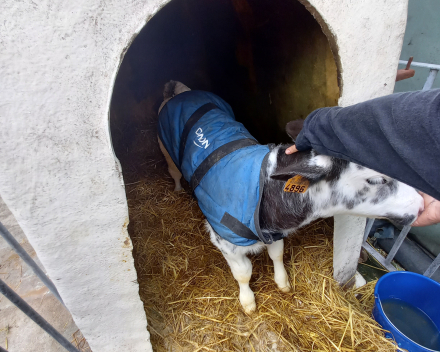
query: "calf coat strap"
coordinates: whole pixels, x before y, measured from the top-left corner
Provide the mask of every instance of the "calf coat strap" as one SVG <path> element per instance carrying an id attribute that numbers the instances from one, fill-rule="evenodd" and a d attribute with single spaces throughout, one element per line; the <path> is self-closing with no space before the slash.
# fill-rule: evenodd
<path id="1" fill-rule="evenodd" d="M 260 241 L 259 237 L 254 234 L 251 230 L 237 219 L 231 215 L 227 212 L 225 212 L 224 215 L 221 220 L 221 224 L 225 226 L 238 235 L 247 239 Z"/>
<path id="2" fill-rule="evenodd" d="M 210 169 L 224 157 L 237 150 L 243 148 L 250 146 L 259 144 L 256 140 L 248 138 L 242 139 L 233 141 L 225 144 L 215 150 L 205 158 L 201 164 L 197 168 L 194 172 L 192 176 L 190 181 L 190 185 L 193 190 L 197 187 L 203 178 Z"/>
<path id="3" fill-rule="evenodd" d="M 192 128 L 200 119 L 204 115 L 211 110 L 219 108 L 215 104 L 211 103 L 206 103 L 197 109 L 190 117 L 185 124 L 184 128 L 181 135 L 179 150 L 179 168 L 181 169 L 184 152 L 188 136 Z"/>
<path id="4" fill-rule="evenodd" d="M 260 241 L 268 245 L 283 238 L 283 233 L 263 233 L 260 229 L 258 237 L 246 226 L 237 219 L 231 215 L 229 213 L 225 212 L 221 220 L 221 224 L 225 226 L 232 231 L 238 235 L 247 239 Z"/>
<path id="5" fill-rule="evenodd" d="M 227 212 L 225 212 L 220 222 L 223 225 L 239 236 L 252 240 L 261 241 L 266 244 L 270 244 L 281 239 L 284 236 L 280 233 L 272 234 L 268 233 L 264 233 L 260 230 L 259 223 L 259 216 L 260 206 L 264 184 L 265 173 L 269 152 L 264 158 L 260 172 L 260 188 L 259 200 L 254 215 L 258 236 L 254 234 L 254 232 L 236 218 Z M 259 144 L 256 140 L 248 138 L 244 139 L 236 140 L 225 144 L 214 151 L 199 165 L 193 174 L 190 181 L 190 185 L 193 190 L 194 191 L 208 171 L 218 162 L 223 158 L 236 150 Z"/>

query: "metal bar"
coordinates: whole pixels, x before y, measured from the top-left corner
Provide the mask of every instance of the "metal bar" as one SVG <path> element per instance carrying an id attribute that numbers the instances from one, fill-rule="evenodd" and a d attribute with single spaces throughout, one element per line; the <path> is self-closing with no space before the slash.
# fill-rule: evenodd
<path id="1" fill-rule="evenodd" d="M 0 233 L 6 241 L 21 258 L 34 272 L 37 276 L 49 289 L 56 298 L 64 305 L 64 304 L 54 284 L 53 283 L 42 270 L 28 254 L 13 236 L 4 226 L 0 221 Z"/>
<path id="2" fill-rule="evenodd" d="M 440 253 L 434 260 L 424 273 L 423 275 L 429 277 L 431 277 L 440 266 Z"/>
<path id="3" fill-rule="evenodd" d="M 385 263 L 390 264 L 401 245 L 406 237 L 411 227 L 410 225 L 406 225 L 408 226 L 404 226 L 399 235 L 395 243 L 391 249 L 388 255 L 385 260 Z"/>
<path id="4" fill-rule="evenodd" d="M 362 246 L 363 248 L 367 250 L 368 253 L 372 256 L 386 269 L 391 272 L 396 271 L 396 268 L 392 265 L 388 263 L 385 263 L 385 258 L 371 246 L 368 242 L 364 242 Z"/>
<path id="5" fill-rule="evenodd" d="M 412 61 L 411 66 L 421 67 L 430 69 L 439 70 L 440 70 L 440 65 L 423 63 L 419 62 L 416 62 Z M 406 65 L 407 65 L 408 61 L 403 60 L 399 60 L 399 64 Z"/>
<path id="6" fill-rule="evenodd" d="M 375 220 L 374 218 L 367 218 L 367 220 L 364 234 L 363 243 L 367 241 L 369 233 L 370 233 L 372 227 Z"/>
<path id="7" fill-rule="evenodd" d="M 424 86 L 422 90 L 424 91 L 429 90 L 431 89 L 435 80 L 437 74 L 439 70 L 433 69 L 431 69 L 428 76 Z"/>
<path id="8" fill-rule="evenodd" d="M 79 352 L 72 344 L 51 325 L 40 315 L 26 302 L 4 282 L 0 278 L 0 292 L 8 299 L 13 303 L 24 313 L 37 324 L 57 341 L 63 347 L 70 352 Z"/>

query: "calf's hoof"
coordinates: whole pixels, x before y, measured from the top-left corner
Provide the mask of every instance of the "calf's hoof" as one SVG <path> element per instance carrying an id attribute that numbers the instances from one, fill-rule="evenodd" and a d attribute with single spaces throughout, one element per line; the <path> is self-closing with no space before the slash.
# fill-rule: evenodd
<path id="1" fill-rule="evenodd" d="M 356 271 L 355 275 L 348 281 L 344 284 L 340 283 L 344 290 L 347 290 L 353 288 L 359 288 L 363 286 L 367 283 L 366 281 L 359 272 Z"/>
<path id="2" fill-rule="evenodd" d="M 281 287 L 278 288 L 282 291 L 280 292 L 287 293 L 291 291 L 291 289 L 290 284 L 289 286 Z"/>
<path id="3" fill-rule="evenodd" d="M 361 274 L 357 271 L 356 270 L 355 278 L 355 282 L 354 284 L 355 288 L 358 288 L 363 286 L 366 285 L 367 282 L 366 281 Z"/>
<path id="4" fill-rule="evenodd" d="M 287 274 L 284 279 L 276 281 L 278 287 L 281 292 L 286 293 L 290 292 L 291 291 L 291 287 L 290 283 L 287 278 Z"/>
<path id="5" fill-rule="evenodd" d="M 241 290 L 239 298 L 241 304 L 246 314 L 250 314 L 254 312 L 256 309 L 256 305 L 254 293 L 249 289 L 250 290 Z"/>
<path id="6" fill-rule="evenodd" d="M 249 315 L 255 312 L 256 310 L 256 302 L 254 301 L 246 305 L 243 305 L 242 303 L 243 310 L 244 308 L 245 313 Z"/>

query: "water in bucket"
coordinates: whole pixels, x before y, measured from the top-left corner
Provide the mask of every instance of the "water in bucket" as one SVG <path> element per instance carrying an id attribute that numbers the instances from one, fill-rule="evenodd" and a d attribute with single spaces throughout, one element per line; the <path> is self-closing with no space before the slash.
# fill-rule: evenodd
<path id="1" fill-rule="evenodd" d="M 439 330 L 426 313 L 410 304 L 398 299 L 389 298 L 381 301 L 383 311 L 387 317 L 399 331 L 415 342 L 424 347 L 436 351 L 440 351 L 440 337 Z"/>

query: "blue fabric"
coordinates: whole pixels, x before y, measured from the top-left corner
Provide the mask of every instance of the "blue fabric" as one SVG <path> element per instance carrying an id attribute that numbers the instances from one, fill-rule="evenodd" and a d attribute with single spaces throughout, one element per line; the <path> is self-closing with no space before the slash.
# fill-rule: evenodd
<path id="1" fill-rule="evenodd" d="M 175 96 L 164 106 L 159 115 L 159 125 L 158 132 L 161 140 L 177 167 L 180 167 L 183 177 L 189 182 L 194 172 L 203 160 L 216 149 L 229 142 L 247 138 L 254 139 L 241 123 L 236 121 L 230 106 L 215 94 L 201 91 L 188 91 Z M 258 237 L 259 227 L 255 223 L 255 216 L 258 217 L 258 211 L 260 196 L 260 173 L 263 160 L 269 151 L 269 146 L 253 145 L 235 151 L 224 157 L 211 168 L 194 191 L 200 208 L 212 227 L 221 237 L 238 246 L 250 246 L 258 241 L 240 237 L 219 222 L 226 211 L 246 226 Z M 207 112 L 192 128 L 187 139 L 181 167 L 179 163 L 179 157 L 180 137 L 186 122 L 197 109 L 207 103 L 214 103 L 219 108 Z"/>

